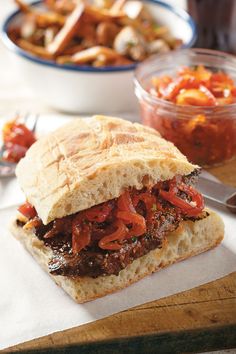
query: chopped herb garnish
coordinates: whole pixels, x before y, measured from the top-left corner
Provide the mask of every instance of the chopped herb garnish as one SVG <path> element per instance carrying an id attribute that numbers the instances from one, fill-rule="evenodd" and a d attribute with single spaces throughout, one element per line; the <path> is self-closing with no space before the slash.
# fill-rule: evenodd
<path id="1" fill-rule="evenodd" d="M 133 237 L 131 238 L 132 242 L 136 242 L 137 241 L 137 237 Z"/>
<path id="2" fill-rule="evenodd" d="M 153 211 L 157 211 L 157 205 L 155 204 L 153 204 L 151 210 Z"/>
<path id="3" fill-rule="evenodd" d="M 69 61 L 62 62 L 64 63 L 60 63 L 58 64 L 65 65 L 73 65 L 73 62 L 68 60 Z"/>
<path id="4" fill-rule="evenodd" d="M 152 29 L 155 30 L 160 28 L 161 26 L 155 23 L 152 24 Z"/>
<path id="5" fill-rule="evenodd" d="M 132 47 L 136 46 L 137 42 L 136 44 L 136 41 L 130 40 L 127 42 L 128 47 Z"/>

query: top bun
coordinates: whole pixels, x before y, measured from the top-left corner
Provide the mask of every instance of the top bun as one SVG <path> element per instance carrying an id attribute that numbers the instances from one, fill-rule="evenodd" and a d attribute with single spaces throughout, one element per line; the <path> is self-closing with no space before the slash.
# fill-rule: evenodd
<path id="1" fill-rule="evenodd" d="M 143 186 L 152 185 L 159 181 L 171 179 L 177 174 L 184 175 L 190 174 L 198 166 L 190 164 L 186 157 L 171 143 L 166 141 L 154 130 L 145 126 L 116 118 L 97 115 L 86 119 L 76 119 L 39 140 L 31 146 L 26 155 L 18 164 L 16 172 L 20 185 L 25 194 L 27 199 L 36 209 L 44 224 L 48 224 L 52 220 L 66 216 L 91 207 L 98 204 L 117 197 L 128 187 L 143 188 Z"/>

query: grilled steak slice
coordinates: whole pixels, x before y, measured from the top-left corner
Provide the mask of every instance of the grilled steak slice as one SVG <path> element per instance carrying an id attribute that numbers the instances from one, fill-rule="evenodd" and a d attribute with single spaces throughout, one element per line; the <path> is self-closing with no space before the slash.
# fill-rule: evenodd
<path id="1" fill-rule="evenodd" d="M 90 235 L 90 240 L 85 247 L 78 251 L 74 252 L 72 245 L 72 237 L 73 221 L 76 214 L 57 219 L 47 225 L 43 225 L 42 221 L 36 216 L 36 223 L 33 218 L 31 221 L 35 227 L 35 234 L 48 247 L 53 251 L 53 256 L 49 263 L 49 271 L 54 275 L 59 275 L 75 277 L 78 276 L 87 276 L 94 277 L 117 274 L 136 259 L 145 255 L 152 250 L 157 248 L 161 248 L 166 239 L 166 235 L 176 229 L 182 220 L 190 219 L 194 221 L 196 217 L 190 217 L 181 212 L 180 208 L 176 207 L 162 198 L 158 198 L 159 207 L 151 202 L 147 208 L 144 200 L 140 198 L 135 210 L 145 219 L 147 230 L 143 236 L 121 239 L 119 244 L 121 248 L 117 250 L 102 249 L 99 245 L 99 241 L 105 236 L 114 232 L 114 223 L 116 219 L 116 199 L 109 201 L 108 209 L 101 208 L 101 212 L 105 212 L 110 211 L 108 217 L 95 221 L 83 220 Z M 181 179 L 187 185 L 195 185 L 200 170 L 196 170 Z M 140 191 L 132 190 L 130 192 L 133 196 L 147 193 L 146 197 L 151 199 L 147 187 Z M 179 190 L 177 195 L 183 199 L 191 202 L 191 197 L 185 192 Z M 169 181 L 162 182 L 162 188 L 169 190 Z M 154 188 L 152 193 L 159 193 Z M 125 226 L 129 228 L 133 226 L 128 224 Z M 200 214 L 197 218 L 202 217 L 206 216 Z"/>
<path id="2" fill-rule="evenodd" d="M 114 274 L 118 275 L 121 270 L 138 258 L 157 248 L 161 248 L 166 233 L 173 231 L 178 227 L 181 218 L 174 208 L 168 208 L 166 212 L 157 212 L 153 214 L 152 222 L 147 233 L 140 237 L 134 237 L 131 239 L 125 241 L 123 247 L 117 251 L 111 251 L 103 250 L 98 247 L 94 247 L 89 249 L 80 251 L 80 253 L 73 255 L 71 251 L 61 249 L 60 236 L 55 237 L 50 240 L 54 244 L 50 247 L 54 249 L 54 254 L 52 259 L 49 264 L 49 269 L 51 273 L 55 275 L 78 276 L 84 276 L 97 277 L 103 275 L 107 275 Z M 58 245 L 60 245 L 56 251 L 55 246 L 56 238 L 58 238 Z"/>

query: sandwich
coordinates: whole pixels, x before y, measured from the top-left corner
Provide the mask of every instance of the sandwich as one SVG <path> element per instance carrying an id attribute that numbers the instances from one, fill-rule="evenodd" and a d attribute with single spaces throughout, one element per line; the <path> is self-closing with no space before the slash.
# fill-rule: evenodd
<path id="1" fill-rule="evenodd" d="M 137 123 L 133 123 L 121 119 L 97 115 L 86 119 L 76 119 L 35 142 L 17 166 L 16 173 L 20 185 L 26 197 L 26 202 L 19 207 L 16 217 L 11 226 L 12 233 L 21 242 L 37 261 L 62 288 L 78 303 L 83 303 L 122 289 L 148 275 L 174 263 L 206 251 L 218 245 L 223 240 L 224 230 L 223 222 L 215 212 L 204 208 L 204 201 L 202 196 L 194 187 L 200 171 L 199 167 L 190 163 L 184 155 L 171 143 L 162 138 L 155 130 Z"/>

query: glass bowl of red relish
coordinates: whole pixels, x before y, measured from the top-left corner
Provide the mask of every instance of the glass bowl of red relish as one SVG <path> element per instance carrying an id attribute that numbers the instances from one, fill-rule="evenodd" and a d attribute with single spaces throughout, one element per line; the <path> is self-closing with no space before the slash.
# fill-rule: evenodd
<path id="1" fill-rule="evenodd" d="M 140 104 L 142 122 L 146 125 L 153 127 L 166 139 L 173 142 L 192 162 L 204 167 L 218 165 L 232 159 L 236 156 L 236 58 L 229 54 L 212 50 L 200 49 L 186 49 L 151 57 L 138 66 L 135 73 L 135 92 Z"/>

